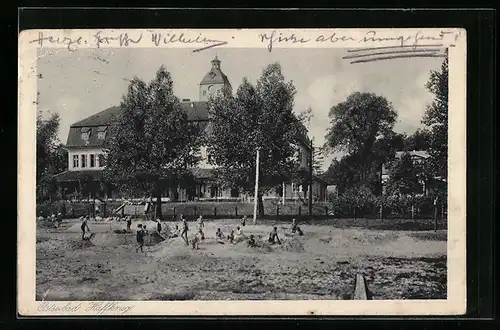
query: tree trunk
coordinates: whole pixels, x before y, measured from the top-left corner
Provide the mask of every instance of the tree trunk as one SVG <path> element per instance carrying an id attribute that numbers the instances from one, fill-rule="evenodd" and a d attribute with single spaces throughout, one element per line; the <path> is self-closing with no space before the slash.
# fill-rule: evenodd
<path id="1" fill-rule="evenodd" d="M 161 195 L 161 191 L 158 187 L 155 191 L 156 204 L 155 211 L 155 215 L 156 219 L 164 220 L 163 219 L 162 214 Z"/>
<path id="2" fill-rule="evenodd" d="M 263 198 L 262 194 L 258 194 L 258 203 L 257 208 L 258 206 L 258 212 L 257 212 L 259 216 L 264 216 L 264 209 Z"/>

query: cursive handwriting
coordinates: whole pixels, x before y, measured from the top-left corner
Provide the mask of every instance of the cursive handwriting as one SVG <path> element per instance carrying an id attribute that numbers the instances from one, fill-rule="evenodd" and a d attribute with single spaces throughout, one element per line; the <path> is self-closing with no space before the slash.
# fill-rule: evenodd
<path id="1" fill-rule="evenodd" d="M 306 43 L 310 41 L 310 39 L 306 39 L 298 37 L 293 33 L 292 34 L 287 36 L 280 32 L 278 36 L 276 30 L 273 30 L 269 35 L 265 33 L 259 35 L 261 42 L 267 41 L 267 47 L 270 53 L 271 52 L 273 48 L 273 44 L 276 43 L 289 43 L 287 42 L 296 43 Z"/>
<path id="2" fill-rule="evenodd" d="M 70 51 L 75 51 L 77 45 L 87 44 L 87 41 L 85 40 L 80 36 L 74 38 L 66 37 L 68 36 L 62 37 L 44 36 L 43 32 L 39 32 L 38 37 L 38 38 L 30 41 L 30 43 L 38 43 L 38 44 L 42 49 L 45 42 L 47 42 L 51 44 L 57 44 L 66 45 L 67 49 Z"/>
<path id="3" fill-rule="evenodd" d="M 82 308 L 82 303 L 68 302 L 64 304 L 60 304 L 53 302 L 42 301 L 37 308 L 40 312 L 67 313 L 74 313 L 78 312 L 82 310 L 86 312 L 93 312 L 97 314 L 97 315 L 101 315 L 107 312 L 110 312 L 114 314 L 119 313 L 123 315 L 133 309 L 136 306 L 132 305 L 126 306 L 119 302 L 89 302 L 85 308 Z"/>
<path id="4" fill-rule="evenodd" d="M 442 46 L 442 44 L 437 44 L 437 42 L 443 43 L 447 41 L 451 43 L 450 47 L 454 47 L 453 43 L 456 42 L 460 34 L 453 31 L 440 31 L 436 34 L 425 34 L 420 30 L 415 33 L 402 34 L 391 36 L 382 36 L 378 31 L 372 30 L 368 31 L 361 37 L 354 38 L 348 35 L 340 35 L 336 32 L 329 34 L 320 34 L 314 39 L 309 39 L 301 36 L 296 32 L 288 34 L 285 32 L 278 32 L 274 29 L 271 33 L 260 33 L 258 37 L 261 43 L 265 43 L 267 48 L 271 52 L 275 44 L 294 44 L 298 43 L 303 44 L 312 42 L 317 44 L 332 43 L 342 44 L 350 41 L 376 46 L 375 45 L 389 42 L 401 47 L 413 47 L 428 46 L 424 44 L 432 41 L 432 46 Z"/>
<path id="5" fill-rule="evenodd" d="M 118 41 L 120 47 L 127 46 L 129 46 L 131 43 L 136 44 L 140 43 L 142 39 L 142 34 L 141 34 L 135 39 L 130 38 L 127 33 L 122 33 L 117 36 L 103 36 L 101 35 L 102 31 L 100 31 L 93 35 L 96 41 L 97 48 L 100 48 L 100 45 L 104 43 L 109 45 L 111 43 L 109 42 Z"/>

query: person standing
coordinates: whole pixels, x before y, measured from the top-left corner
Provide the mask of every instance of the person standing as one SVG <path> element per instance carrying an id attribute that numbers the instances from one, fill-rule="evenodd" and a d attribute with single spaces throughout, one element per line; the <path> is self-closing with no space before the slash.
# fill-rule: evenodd
<path id="1" fill-rule="evenodd" d="M 189 229 L 188 230 L 188 225 L 186 220 L 183 215 L 181 215 L 182 227 L 181 231 L 181 235 L 180 235 L 185 241 L 187 246 L 188 244 L 189 246 L 188 236 L 187 238 L 187 233 Z"/>
<path id="2" fill-rule="evenodd" d="M 202 216 L 201 214 L 197 220 L 198 233 L 200 234 L 201 240 L 203 240 L 205 239 L 203 230 L 204 226 L 204 221 Z"/>
<path id="3" fill-rule="evenodd" d="M 82 234 L 82 240 L 86 239 L 85 238 L 85 236 L 86 230 L 90 232 L 90 227 L 89 229 L 88 222 L 89 216 L 85 216 L 83 219 L 81 226 Z"/>

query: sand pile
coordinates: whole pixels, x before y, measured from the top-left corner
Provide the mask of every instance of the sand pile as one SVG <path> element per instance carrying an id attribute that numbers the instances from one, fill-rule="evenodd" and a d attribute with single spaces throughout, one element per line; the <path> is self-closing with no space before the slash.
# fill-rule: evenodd
<path id="1" fill-rule="evenodd" d="M 284 251 L 292 252 L 297 253 L 303 252 L 306 250 L 305 249 L 302 242 L 298 239 L 297 238 L 293 238 L 282 242 L 281 247 Z"/>
<path id="2" fill-rule="evenodd" d="M 90 241 L 93 245 L 98 246 L 112 246 L 127 245 L 136 244 L 135 234 L 131 233 L 127 235 L 126 234 L 104 233 L 96 233 L 94 237 Z"/>
<path id="3" fill-rule="evenodd" d="M 70 244 L 72 250 L 79 250 L 88 248 L 94 246 L 94 245 L 91 241 L 87 240 L 75 240 L 77 241 L 72 241 Z"/>
<path id="4" fill-rule="evenodd" d="M 256 240 L 256 246 L 252 247 L 248 245 L 248 241 L 241 241 L 233 245 L 233 250 L 240 253 L 270 253 L 274 251 L 274 250 L 271 245 L 267 242 Z"/>

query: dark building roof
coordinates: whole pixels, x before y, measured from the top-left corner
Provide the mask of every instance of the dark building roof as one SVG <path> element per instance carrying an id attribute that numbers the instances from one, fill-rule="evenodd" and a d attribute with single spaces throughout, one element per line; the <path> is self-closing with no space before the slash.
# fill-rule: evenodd
<path id="1" fill-rule="evenodd" d="M 213 169 L 203 168 L 195 167 L 190 170 L 196 179 L 209 179 L 213 177 Z"/>
<path id="2" fill-rule="evenodd" d="M 76 147 L 97 148 L 102 147 L 104 143 L 109 141 L 109 133 L 106 128 L 111 124 L 111 120 L 119 116 L 121 109 L 118 105 L 107 109 L 98 113 L 73 124 L 70 128 L 66 145 L 67 148 Z M 208 102 L 204 101 L 198 102 L 189 102 L 181 102 L 182 107 L 186 112 L 189 120 L 199 122 L 201 130 L 205 130 L 209 118 L 208 107 Z M 88 140 L 82 139 L 82 133 L 89 133 Z M 100 139 L 99 132 L 104 132 L 104 139 Z"/>
<path id="3" fill-rule="evenodd" d="M 230 86 L 231 86 L 229 80 L 225 74 L 221 71 L 220 66 L 220 61 L 216 56 L 212 62 L 212 67 L 210 71 L 206 74 L 200 83 L 200 85 L 220 84 L 224 84 Z"/>
<path id="4" fill-rule="evenodd" d="M 102 126 L 107 126 L 113 118 L 120 114 L 121 110 L 119 106 L 114 106 L 84 119 L 75 123 L 70 126 L 73 127 L 81 127 Z"/>
<path id="5" fill-rule="evenodd" d="M 88 176 L 94 180 L 97 181 L 101 179 L 102 177 L 102 170 L 89 170 L 85 171 L 65 171 L 58 174 L 54 175 L 54 178 L 59 182 L 68 182 L 79 181 L 79 178 L 83 176 Z"/>

